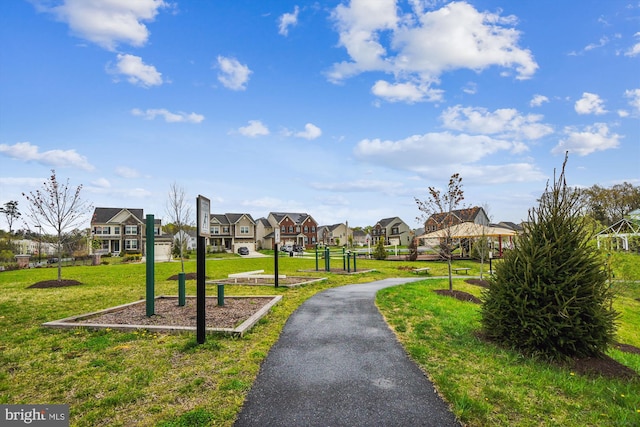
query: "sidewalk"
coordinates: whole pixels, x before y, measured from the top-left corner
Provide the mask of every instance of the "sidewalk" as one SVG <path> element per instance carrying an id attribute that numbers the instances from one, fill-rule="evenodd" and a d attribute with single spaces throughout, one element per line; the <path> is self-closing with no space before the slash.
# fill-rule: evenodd
<path id="1" fill-rule="evenodd" d="M 374 304 L 375 294 L 380 289 L 420 279 L 387 279 L 367 284 L 351 285 L 329 289 L 310 298 L 293 313 L 287 322 L 278 341 L 271 349 L 236 421 L 235 427 L 261 426 L 434 426 L 443 427 L 460 425 L 443 401 L 434 390 L 433 385 L 414 362 L 410 360 Z"/>

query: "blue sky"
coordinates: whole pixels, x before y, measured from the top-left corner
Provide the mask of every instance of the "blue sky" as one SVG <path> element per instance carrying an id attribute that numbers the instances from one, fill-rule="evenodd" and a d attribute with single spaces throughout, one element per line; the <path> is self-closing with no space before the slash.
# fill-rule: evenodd
<path id="1" fill-rule="evenodd" d="M 137 207 L 164 219 L 170 185 L 175 182 L 194 200 L 200 194 L 211 199 L 211 213 L 248 212 L 256 219 L 274 211 L 308 212 L 322 225 L 348 221 L 351 226 L 374 225 L 379 219 L 398 216 L 412 227 L 418 227 L 415 197 L 426 200 L 428 186 L 444 188 L 453 172 L 462 175 L 466 205 L 486 206 L 492 221 L 523 221 L 569 150 L 567 173 L 569 186 L 609 186 L 626 181 L 640 186 L 640 2 L 636 0 L 513 1 L 367 0 L 312 2 L 227 0 L 214 1 L 110 0 L 17 0 L 0 2 L 0 205 L 15 199 L 24 212 L 27 202 L 20 194 L 40 188 L 53 168 L 60 179 L 83 185 L 82 197 L 96 207 Z"/>

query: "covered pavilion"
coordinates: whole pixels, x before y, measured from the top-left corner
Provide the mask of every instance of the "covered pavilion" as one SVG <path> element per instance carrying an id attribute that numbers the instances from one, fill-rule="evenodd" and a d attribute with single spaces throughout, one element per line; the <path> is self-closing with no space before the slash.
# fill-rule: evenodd
<path id="1" fill-rule="evenodd" d="M 508 238 L 510 247 L 513 245 L 513 239 L 518 233 L 511 229 L 503 227 L 477 224 L 472 222 L 463 222 L 446 228 L 418 236 L 418 239 L 441 239 L 449 237 L 453 239 L 474 239 L 483 237 L 498 240 L 498 246 L 499 256 L 502 257 L 503 243 L 503 238 Z"/>

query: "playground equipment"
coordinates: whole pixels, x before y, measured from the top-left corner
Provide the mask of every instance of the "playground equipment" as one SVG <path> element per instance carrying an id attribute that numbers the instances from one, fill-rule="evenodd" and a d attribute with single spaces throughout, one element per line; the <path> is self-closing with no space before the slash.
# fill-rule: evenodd
<path id="1" fill-rule="evenodd" d="M 316 271 L 319 271 L 319 261 L 321 257 L 324 261 L 324 271 L 329 272 L 331 271 L 331 259 L 342 261 L 342 269 L 348 272 L 351 272 L 351 258 L 353 258 L 353 272 L 357 272 L 357 253 L 346 250 L 344 247 L 336 250 L 331 250 L 329 246 L 325 246 L 322 250 L 316 245 L 315 251 Z"/>

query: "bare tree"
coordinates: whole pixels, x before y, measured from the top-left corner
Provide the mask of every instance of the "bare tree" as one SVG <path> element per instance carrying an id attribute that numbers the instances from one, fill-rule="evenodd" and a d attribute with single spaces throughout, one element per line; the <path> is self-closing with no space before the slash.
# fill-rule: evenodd
<path id="1" fill-rule="evenodd" d="M 174 182 L 170 186 L 166 210 L 171 222 L 174 224 L 175 235 L 174 244 L 176 240 L 179 246 L 179 254 L 181 262 L 181 269 L 184 274 L 184 249 L 186 242 L 188 228 L 193 225 L 193 220 L 192 207 L 188 202 L 186 198 L 186 194 L 184 189 Z"/>
<path id="2" fill-rule="evenodd" d="M 18 201 L 10 201 L 5 203 L 4 207 L 0 207 L 0 213 L 4 214 L 7 222 L 9 230 L 8 236 L 9 246 L 11 242 L 13 222 L 21 216 L 21 214 L 18 209 Z"/>
<path id="3" fill-rule="evenodd" d="M 425 222 L 431 215 L 438 214 L 443 218 L 440 223 L 445 235 L 440 244 L 440 256 L 447 260 L 448 268 L 449 286 L 449 290 L 453 291 L 452 276 L 452 265 L 453 241 L 451 232 L 451 228 L 456 222 L 453 217 L 452 213 L 464 199 L 464 193 L 462 187 L 462 179 L 457 172 L 451 176 L 445 193 L 442 193 L 434 187 L 429 187 L 429 198 L 423 201 L 417 198 L 414 198 L 422 214 L 422 218 Z"/>
<path id="4" fill-rule="evenodd" d="M 65 184 L 61 184 L 57 181 L 55 170 L 51 170 L 52 174 L 48 180 L 43 183 L 43 189 L 28 194 L 22 193 L 29 203 L 27 214 L 37 227 L 50 226 L 56 233 L 56 241 L 58 264 L 58 281 L 62 280 L 61 276 L 62 244 L 65 231 L 79 224 L 84 218 L 84 216 L 92 207 L 80 198 L 82 184 L 74 190 L 70 188 L 68 178 Z"/>

